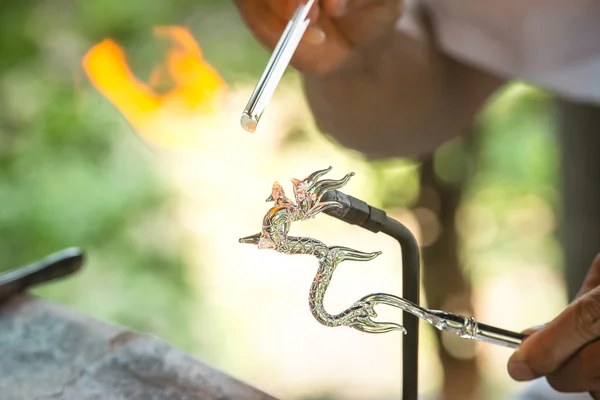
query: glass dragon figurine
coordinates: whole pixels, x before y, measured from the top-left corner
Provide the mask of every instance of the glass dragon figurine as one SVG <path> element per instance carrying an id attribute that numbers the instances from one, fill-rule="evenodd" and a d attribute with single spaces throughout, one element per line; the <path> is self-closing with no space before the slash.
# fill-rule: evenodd
<path id="1" fill-rule="evenodd" d="M 376 317 L 375 306 L 380 304 L 395 307 L 412 314 L 441 330 L 451 332 L 463 338 L 479 340 L 508 347 L 517 348 L 523 339 L 523 335 L 480 323 L 473 318 L 436 310 L 429 310 L 395 295 L 380 293 L 366 295 L 340 314 L 331 315 L 324 308 L 324 297 L 335 270 L 340 263 L 347 260 L 358 261 L 369 261 L 379 256 L 381 252 L 366 253 L 342 246 L 328 246 L 318 240 L 307 237 L 296 237 L 288 235 L 292 223 L 313 218 L 320 213 L 331 208 L 341 208 L 342 204 L 335 201 L 321 201 L 325 193 L 344 187 L 355 173 L 350 173 L 340 180 L 320 179 L 332 169 L 330 168 L 314 172 L 302 180 L 292 179 L 295 202 L 289 199 L 281 185 L 275 181 L 267 201 L 275 203 L 264 216 L 261 233 L 239 239 L 240 243 L 257 245 L 261 249 L 270 249 L 286 254 L 310 254 L 318 259 L 319 267 L 309 292 L 309 306 L 313 315 L 321 324 L 331 327 L 346 326 L 368 333 L 384 333 L 394 331 L 406 332 L 405 328 L 398 323 L 374 321 Z"/>

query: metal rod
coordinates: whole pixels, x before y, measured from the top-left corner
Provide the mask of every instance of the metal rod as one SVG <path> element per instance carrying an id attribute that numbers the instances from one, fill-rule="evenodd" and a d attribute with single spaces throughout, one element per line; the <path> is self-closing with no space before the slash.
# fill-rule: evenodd
<path id="1" fill-rule="evenodd" d="M 402 297 L 418 305 L 420 302 L 420 255 L 418 245 L 416 240 L 408 228 L 394 219 L 386 216 L 381 232 L 395 239 L 401 247 L 402 267 Z M 418 358 L 419 340 L 419 319 L 414 315 L 407 313 L 403 313 L 402 325 L 406 328 L 407 332 L 402 342 L 403 372 L 403 379 L 402 400 L 416 400 L 418 397 L 418 380 L 419 362 Z"/>
<path id="2" fill-rule="evenodd" d="M 510 348 L 517 349 L 526 337 L 524 334 L 481 323 L 477 321 L 473 318 L 447 312 L 434 310 L 426 310 L 431 318 L 427 321 L 442 331 L 448 331 L 458 335 L 466 339 L 471 339 Z"/>
<path id="3" fill-rule="evenodd" d="M 244 110 L 241 117 L 241 125 L 243 129 L 251 133 L 255 132 L 260 119 L 277 86 L 283 75 L 310 22 L 307 16 L 315 0 L 309 0 L 305 3 L 299 5 L 294 14 L 288 23 L 282 35 L 273 52 L 271 57 Z"/>
<path id="4" fill-rule="evenodd" d="M 498 345 L 515 349 L 519 347 L 526 336 L 523 334 L 480 323 L 478 325 L 479 330 L 475 337 L 476 340 L 484 341 L 484 342 Z"/>
<path id="5" fill-rule="evenodd" d="M 400 244 L 402 252 L 402 274 L 403 278 L 402 293 L 402 298 L 385 294 L 380 295 L 382 302 L 404 309 L 402 325 L 406 328 L 407 334 L 403 339 L 403 381 L 402 400 L 416 400 L 418 395 L 418 334 L 419 319 L 424 320 L 438 329 L 456 334 L 465 339 L 477 340 L 492 344 L 517 349 L 526 337 L 524 334 L 511 331 L 481 323 L 472 318 L 437 310 L 429 310 L 419 306 L 420 272 L 420 255 L 417 242 L 409 229 L 395 219 L 388 217 L 384 211 L 371 206 L 360 200 L 336 190 L 326 193 L 322 200 L 341 203 L 342 207 L 329 209 L 323 212 L 329 215 L 348 223 L 360 226 L 375 233 L 380 232 L 392 237 Z"/>
<path id="6" fill-rule="evenodd" d="M 420 254 L 418 244 L 412 233 L 404 225 L 392 218 L 388 217 L 384 211 L 369 205 L 365 202 L 347 194 L 335 190 L 325 194 L 322 201 L 335 201 L 341 203 L 343 208 L 333 208 L 324 212 L 329 215 L 348 223 L 360 226 L 375 233 L 381 232 L 395 239 L 401 247 L 402 257 L 402 297 L 417 305 L 420 301 Z M 402 400 L 418 400 L 418 373 L 419 319 L 414 315 L 404 312 L 402 325 L 407 329 L 407 334 L 403 336 L 402 347 L 402 371 L 403 377 Z"/>

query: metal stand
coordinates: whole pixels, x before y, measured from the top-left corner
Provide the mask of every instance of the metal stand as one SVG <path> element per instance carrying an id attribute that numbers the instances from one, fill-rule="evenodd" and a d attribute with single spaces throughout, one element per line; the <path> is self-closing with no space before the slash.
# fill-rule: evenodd
<path id="1" fill-rule="evenodd" d="M 395 239 L 401 247 L 402 257 L 402 297 L 418 305 L 420 300 L 420 255 L 418 245 L 410 230 L 399 222 L 387 216 L 385 211 L 371 206 L 361 200 L 338 191 L 331 191 L 324 194 L 323 201 L 336 201 L 342 204 L 342 209 L 335 208 L 324 211 L 326 214 L 350 224 L 356 225 L 375 233 L 381 232 Z M 408 333 L 403 337 L 402 350 L 402 361 L 403 381 L 402 400 L 418 400 L 418 371 L 419 319 L 415 316 L 404 312 L 403 319 L 403 325 Z"/>

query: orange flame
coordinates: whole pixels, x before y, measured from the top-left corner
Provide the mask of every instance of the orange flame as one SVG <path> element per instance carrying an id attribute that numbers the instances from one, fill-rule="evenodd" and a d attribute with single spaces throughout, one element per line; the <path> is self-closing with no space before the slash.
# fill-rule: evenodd
<path id="1" fill-rule="evenodd" d="M 83 68 L 95 88 L 115 106 L 142 137 L 153 144 L 172 148 L 184 146 L 197 138 L 198 131 L 194 128 L 198 126 L 200 118 L 216 114 L 220 108 L 226 89 L 226 84 L 216 70 L 204 60 L 202 50 L 189 31 L 184 27 L 171 26 L 154 28 L 154 36 L 167 39 L 170 45 L 162 64 L 154 68 L 149 83 L 144 83 L 135 77 L 126 61 L 125 52 L 114 40 L 106 39 L 92 47 L 83 58 L 82 63 Z M 155 89 L 166 77 L 173 83 L 173 89 L 164 94 L 158 94 Z"/>

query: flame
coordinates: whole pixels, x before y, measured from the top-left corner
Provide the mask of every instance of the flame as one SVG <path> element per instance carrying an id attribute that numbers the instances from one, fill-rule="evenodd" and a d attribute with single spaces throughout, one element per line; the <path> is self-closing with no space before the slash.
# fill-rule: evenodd
<path id="1" fill-rule="evenodd" d="M 199 133 L 197 128 L 207 118 L 213 117 L 219 112 L 227 87 L 219 73 L 204 59 L 202 50 L 190 32 L 185 28 L 177 26 L 168 26 L 154 28 L 155 37 L 168 40 L 169 45 L 162 64 L 154 68 L 148 83 L 143 82 L 135 77 L 127 62 L 124 50 L 113 39 L 106 39 L 95 45 L 86 53 L 82 60 L 83 69 L 94 87 L 118 109 L 141 137 L 152 144 L 170 148 L 183 148 L 196 141 Z M 172 85 L 172 89 L 165 93 L 157 93 L 157 87 L 167 81 Z"/>

